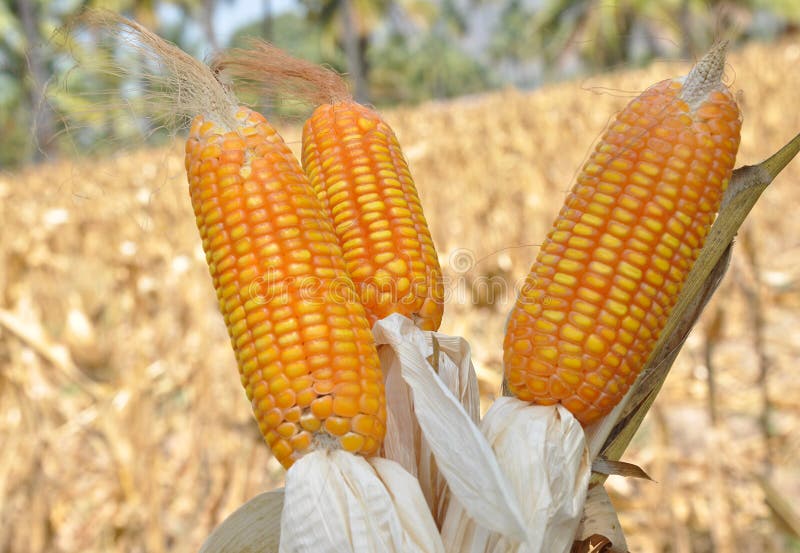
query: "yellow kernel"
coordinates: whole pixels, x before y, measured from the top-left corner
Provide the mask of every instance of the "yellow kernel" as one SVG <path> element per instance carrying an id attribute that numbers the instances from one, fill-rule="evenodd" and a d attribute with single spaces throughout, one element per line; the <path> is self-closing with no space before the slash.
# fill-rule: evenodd
<path id="1" fill-rule="evenodd" d="M 623 243 L 620 239 L 610 234 L 604 234 L 600 237 L 599 244 L 607 248 L 616 249 L 621 247 Z"/>
<path id="2" fill-rule="evenodd" d="M 554 281 L 559 284 L 570 287 L 575 286 L 578 282 L 575 276 L 563 273 L 556 273 L 553 278 Z"/>
<path id="3" fill-rule="evenodd" d="M 296 319 L 286 319 L 276 323 L 274 326 L 275 333 L 279 335 L 296 330 L 298 328 L 298 324 Z"/>
<path id="4" fill-rule="evenodd" d="M 350 452 L 355 453 L 360 451 L 364 445 L 365 441 L 365 436 L 352 432 L 348 432 L 339 439 L 343 449 Z"/>
<path id="5" fill-rule="evenodd" d="M 563 321 L 565 317 L 565 313 L 563 311 L 549 310 L 544 310 L 541 315 L 546 319 L 552 322 L 557 323 Z"/>
<path id="6" fill-rule="evenodd" d="M 610 221 L 607 228 L 609 233 L 614 236 L 618 238 L 624 238 L 629 234 L 630 230 L 630 226 L 621 223 L 617 221 Z"/>
<path id="7" fill-rule="evenodd" d="M 402 259 L 398 258 L 385 265 L 385 268 L 391 272 L 398 275 L 405 274 L 408 269 L 406 262 Z"/>
<path id="8" fill-rule="evenodd" d="M 576 299 L 573 303 L 573 308 L 576 312 L 587 316 L 591 316 L 596 314 L 599 309 L 597 306 L 582 300 Z"/>
<path id="9" fill-rule="evenodd" d="M 617 221 L 628 224 L 634 222 L 636 219 L 635 215 L 629 211 L 620 207 L 616 207 L 612 212 L 611 216 Z"/>
<path id="10" fill-rule="evenodd" d="M 283 421 L 283 417 L 282 413 L 280 409 L 274 408 L 265 414 L 263 420 L 267 427 L 271 428 L 275 428 Z"/>
<path id="11" fill-rule="evenodd" d="M 563 243 L 568 241 L 571 236 L 569 232 L 565 231 L 554 231 L 549 235 L 550 240 L 556 243 Z"/>
<path id="12" fill-rule="evenodd" d="M 640 267 L 644 267 L 648 262 L 648 257 L 640 252 L 628 251 L 623 257 L 629 262 L 635 265 Z"/>
<path id="13" fill-rule="evenodd" d="M 584 339 L 585 335 L 584 333 L 572 325 L 570 324 L 566 324 L 561 327 L 560 332 L 561 337 L 565 339 L 573 342 L 580 343 Z"/>
<path id="14" fill-rule="evenodd" d="M 310 406 L 311 412 L 317 419 L 322 420 L 327 418 L 331 415 L 333 406 L 333 398 L 330 396 L 323 396 L 313 401 Z"/>
<path id="15" fill-rule="evenodd" d="M 552 282 L 547 286 L 546 291 L 548 294 L 559 297 L 565 297 L 571 295 L 571 289 L 562 283 L 558 282 Z"/>
<path id="16" fill-rule="evenodd" d="M 642 276 L 642 271 L 638 268 L 625 261 L 621 261 L 618 267 L 619 273 L 626 277 L 636 280 L 641 280 Z"/>
<path id="17" fill-rule="evenodd" d="M 283 439 L 278 439 L 271 446 L 271 450 L 273 454 L 278 460 L 282 462 L 290 456 L 292 452 L 291 446 L 287 440 Z"/>
<path id="18" fill-rule="evenodd" d="M 585 237 L 581 236 L 573 235 L 567 242 L 570 247 L 575 248 L 587 250 L 593 246 L 593 241 Z"/>
<path id="19" fill-rule="evenodd" d="M 629 171 L 633 166 L 633 161 L 623 158 L 616 158 L 611 161 L 609 165 L 614 169 L 625 172 Z"/>
<path id="20" fill-rule="evenodd" d="M 605 279 L 592 273 L 588 273 L 584 278 L 585 282 L 589 287 L 601 290 L 606 288 L 608 283 Z"/>
<path id="21" fill-rule="evenodd" d="M 603 205 L 611 205 L 615 203 L 615 198 L 610 195 L 602 193 L 596 193 L 593 198 L 594 201 L 599 203 Z"/>
<path id="22" fill-rule="evenodd" d="M 572 356 L 561 356 L 559 359 L 559 365 L 567 369 L 573 369 L 571 370 L 559 370 L 557 374 L 560 379 L 569 386 L 574 387 L 578 385 L 582 382 L 582 377 L 577 371 L 582 370 L 582 361 L 580 357 Z"/>
<path id="23" fill-rule="evenodd" d="M 557 265 L 558 269 L 566 272 L 567 273 L 574 273 L 579 272 L 583 269 L 583 265 L 573 260 L 564 258 L 559 261 Z"/>
<path id="24" fill-rule="evenodd" d="M 594 227 L 598 227 L 598 228 L 603 226 L 603 219 L 597 216 L 590 213 L 584 213 L 581 217 L 581 222 Z"/>
<path id="25" fill-rule="evenodd" d="M 602 166 L 596 163 L 588 162 L 584 167 L 583 172 L 589 175 L 595 175 L 601 172 L 603 168 Z"/>
<path id="26" fill-rule="evenodd" d="M 618 171 L 610 170 L 606 170 L 601 173 L 600 177 L 604 182 L 611 183 L 620 184 L 625 182 L 625 175 Z"/>
<path id="27" fill-rule="evenodd" d="M 333 328 L 330 332 L 331 338 L 336 341 L 355 341 L 355 335 L 353 331 L 347 328 Z"/>
<path id="28" fill-rule="evenodd" d="M 580 223 L 575 224 L 572 230 L 576 235 L 581 236 L 592 236 L 598 231 L 594 227 L 589 225 L 582 222 L 578 222 Z"/>
<path id="29" fill-rule="evenodd" d="M 391 252 L 385 252 L 376 254 L 373 260 L 376 265 L 383 265 L 388 262 L 395 258 L 395 254 Z"/>
<path id="30" fill-rule="evenodd" d="M 289 438 L 297 432 L 297 428 L 295 424 L 289 422 L 285 422 L 277 426 L 276 430 L 279 435 L 285 438 Z"/>
<path id="31" fill-rule="evenodd" d="M 590 329 L 594 324 L 593 319 L 575 309 L 575 310 L 570 316 L 570 320 L 575 324 L 580 327 L 584 329 Z M 577 300 L 576 303 L 581 301 Z"/>
<path id="32" fill-rule="evenodd" d="M 380 402 L 378 398 L 365 395 L 362 395 L 359 399 L 359 408 L 361 412 L 372 415 L 376 414 L 380 408 Z"/>
<path id="33" fill-rule="evenodd" d="M 631 316 L 626 316 L 622 321 L 622 328 L 629 331 L 634 333 L 638 330 L 640 326 L 640 322 Z"/>
<path id="34" fill-rule="evenodd" d="M 594 273 L 605 276 L 611 275 L 613 273 L 613 269 L 608 265 L 599 261 L 592 261 L 588 266 L 588 270 Z"/>
<path id="35" fill-rule="evenodd" d="M 363 435 L 372 435 L 375 418 L 369 415 L 359 414 L 352 418 L 351 427 L 353 431 Z"/>
<path id="36" fill-rule="evenodd" d="M 286 376 L 282 374 L 278 374 L 270 380 L 269 385 L 271 394 L 278 394 L 290 388 L 290 381 Z"/>
<path id="37" fill-rule="evenodd" d="M 559 256 L 552 254 L 541 254 L 538 259 L 539 263 L 546 265 L 555 265 L 559 260 Z"/>
<path id="38" fill-rule="evenodd" d="M 348 432 L 350 426 L 349 419 L 333 416 L 329 416 L 324 423 L 324 427 L 327 432 L 335 436 L 342 436 Z"/>
<path id="39" fill-rule="evenodd" d="M 589 288 L 582 287 L 577 290 L 577 295 L 584 300 L 591 303 L 598 303 L 602 299 L 602 295 L 595 291 Z"/>
<path id="40" fill-rule="evenodd" d="M 606 303 L 606 309 L 615 315 L 620 317 L 625 315 L 628 310 L 627 306 L 623 304 L 613 300 L 609 299 Z"/>
<path id="41" fill-rule="evenodd" d="M 541 319 L 537 319 L 534 323 L 535 328 L 539 331 L 547 334 L 555 332 L 557 329 L 556 325 L 542 318 Z"/>
<path id="42" fill-rule="evenodd" d="M 351 418 L 360 412 L 357 400 L 352 397 L 344 396 L 336 396 L 333 401 L 333 413 L 338 416 Z"/>
<path id="43" fill-rule="evenodd" d="M 312 435 L 308 432 L 302 431 L 297 434 L 293 436 L 289 440 L 291 447 L 295 450 L 293 451 L 302 452 L 306 450 L 310 447 L 312 440 Z"/>
<path id="44" fill-rule="evenodd" d="M 517 340 L 513 342 L 512 346 L 513 350 L 521 353 L 525 353 L 531 350 L 532 345 L 530 340 L 524 339 L 526 340 Z"/>
<path id="45" fill-rule="evenodd" d="M 272 391 L 272 386 L 269 388 L 275 397 L 275 405 L 279 408 L 283 409 L 287 409 L 295 405 L 295 392 L 291 389 L 286 389 L 279 392 Z"/>
<path id="46" fill-rule="evenodd" d="M 645 174 L 649 176 L 654 177 L 658 175 L 660 170 L 658 166 L 652 163 L 648 162 L 640 162 L 638 165 L 638 170 Z"/>
<path id="47" fill-rule="evenodd" d="M 300 424 L 302 428 L 312 433 L 317 432 L 320 428 L 322 423 L 320 419 L 315 416 L 312 413 L 306 412 L 300 417 Z"/>
<path id="48" fill-rule="evenodd" d="M 598 355 L 602 354 L 606 351 L 607 347 L 604 341 L 600 337 L 595 334 L 590 334 L 586 341 L 585 346 L 588 351 L 593 354 Z"/>
<path id="49" fill-rule="evenodd" d="M 302 390 L 296 391 L 295 401 L 297 406 L 303 408 L 307 407 L 317 398 L 317 394 L 312 390 L 314 389 L 310 387 Z"/>
<path id="50" fill-rule="evenodd" d="M 554 347 L 536 347 L 535 353 L 542 358 L 551 361 L 555 361 L 558 356 L 558 350 Z"/>
<path id="51" fill-rule="evenodd" d="M 680 236 L 684 235 L 685 229 L 684 225 L 674 218 L 671 218 L 667 223 L 667 229 L 675 235 Z"/>
<path id="52" fill-rule="evenodd" d="M 287 347 L 282 350 L 280 354 L 281 361 L 285 363 L 289 363 L 303 359 L 305 357 L 305 353 L 302 346 L 298 345 L 292 345 L 294 346 Z"/>
<path id="53" fill-rule="evenodd" d="M 546 379 L 539 377 L 531 377 L 526 380 L 527 385 L 529 389 L 533 392 L 537 394 L 545 393 L 548 388 L 548 383 Z"/>

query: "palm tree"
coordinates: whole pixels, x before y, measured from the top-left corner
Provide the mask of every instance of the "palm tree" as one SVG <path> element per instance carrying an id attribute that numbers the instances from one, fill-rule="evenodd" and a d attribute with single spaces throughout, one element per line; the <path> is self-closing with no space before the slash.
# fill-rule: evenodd
<path id="1" fill-rule="evenodd" d="M 369 100 L 367 51 L 372 33 L 393 4 L 393 0 L 301 0 L 302 4 L 306 7 L 309 17 L 323 27 L 327 36 L 344 51 L 347 71 L 353 83 L 355 98 L 363 103 Z"/>

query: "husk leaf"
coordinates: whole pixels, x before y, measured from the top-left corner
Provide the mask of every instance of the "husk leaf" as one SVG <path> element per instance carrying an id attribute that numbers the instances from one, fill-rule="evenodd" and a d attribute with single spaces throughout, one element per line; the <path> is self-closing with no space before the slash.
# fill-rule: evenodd
<path id="1" fill-rule="evenodd" d="M 392 553 L 443 553 L 443 547 L 438 531 L 415 479 L 394 462 L 377 458 L 369 460 L 342 450 L 318 450 L 303 456 L 287 471 L 284 506 L 280 522 L 280 553 L 362 553 L 368 551 Z"/>
<path id="2" fill-rule="evenodd" d="M 284 500 L 284 490 L 281 488 L 257 495 L 245 503 L 225 519 L 208 537 L 201 548 L 199 553 L 277 553 L 280 540 L 280 523 Z"/>
<path id="3" fill-rule="evenodd" d="M 519 504 L 490 447 L 476 425 L 479 411 L 477 381 L 469 359 L 469 345 L 462 339 L 420 330 L 408 318 L 395 314 L 376 323 L 373 330 L 377 342 L 382 348 L 382 366 L 386 374 L 388 411 L 390 415 L 384 449 L 388 458 L 397 455 L 397 462 L 414 464 L 408 472 L 416 473 L 436 515 L 442 517 L 447 503 L 447 490 L 442 489 L 442 476 L 448 484 L 450 499 L 458 498 L 472 517 L 488 528 L 519 541 L 525 538 L 524 520 Z M 438 375 L 428 361 L 433 351 L 434 336 L 440 346 Z M 435 467 L 430 461 L 431 455 L 435 460 Z"/>
<path id="4" fill-rule="evenodd" d="M 489 442 L 522 507 L 527 533 L 525 543 L 491 531 L 467 516 L 465 506 L 454 497 L 451 501 L 442 530 L 442 536 L 447 552 L 502 553 L 557 553 L 569 551 L 580 520 L 590 474 L 590 461 L 582 427 L 570 412 L 560 406 L 536 406 L 513 398 L 506 397 L 496 400 L 481 423 L 481 429 Z"/>

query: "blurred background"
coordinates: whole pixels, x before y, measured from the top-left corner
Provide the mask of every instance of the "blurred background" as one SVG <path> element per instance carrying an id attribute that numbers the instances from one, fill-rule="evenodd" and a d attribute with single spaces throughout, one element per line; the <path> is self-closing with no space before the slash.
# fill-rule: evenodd
<path id="1" fill-rule="evenodd" d="M 250 497 L 282 484 L 282 471 L 262 441 L 237 376 L 235 362 L 215 300 L 187 196 L 180 132 L 153 119 L 136 77 L 94 73 L 74 60 L 105 56 L 126 64 L 126 55 L 87 34 L 60 30 L 70 17 L 87 6 L 113 9 L 134 18 L 201 59 L 252 37 L 266 38 L 296 55 L 346 72 L 355 96 L 380 108 L 394 127 L 409 159 L 448 281 L 444 332 L 465 336 L 471 343 L 486 408 L 500 391 L 503 322 L 522 280 L 580 165 L 612 115 L 652 82 L 683 74 L 716 38 L 732 41 L 725 81 L 736 91 L 745 117 L 738 165 L 758 163 L 800 131 L 797 91 L 800 87 L 800 3 L 793 0 L 264 0 L 136 1 L 4 0 L 0 7 L 0 497 L 0 553 L 67 551 L 193 551 L 222 519 Z M 800 552 L 800 221 L 792 211 L 800 202 L 800 162 L 794 161 L 763 196 L 739 235 L 730 272 L 686 346 L 625 459 L 641 465 L 657 482 L 610 478 L 607 485 L 634 552 Z M 244 98 L 264 107 L 296 152 L 302 122 L 312 109 L 285 98 Z"/>

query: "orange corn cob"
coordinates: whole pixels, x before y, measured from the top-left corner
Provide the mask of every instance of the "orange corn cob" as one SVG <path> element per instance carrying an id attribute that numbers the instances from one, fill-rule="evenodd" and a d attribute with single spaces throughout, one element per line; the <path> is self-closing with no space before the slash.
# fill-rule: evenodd
<path id="1" fill-rule="evenodd" d="M 303 127 L 302 164 L 320 200 L 329 211 L 343 251 L 347 269 L 356 286 L 371 323 L 396 312 L 410 317 L 423 330 L 437 330 L 441 322 L 443 309 L 443 287 L 439 262 L 416 189 L 395 134 L 375 111 L 352 101 L 320 105 Z"/>
<path id="2" fill-rule="evenodd" d="M 261 430 L 274 455 L 287 468 L 304 453 L 317 448 L 340 448 L 365 455 L 377 453 L 384 435 L 386 413 L 382 374 L 369 324 L 346 270 L 337 238 L 302 169 L 278 134 L 260 114 L 241 107 L 235 116 L 239 127 L 230 132 L 200 115 L 194 120 L 186 146 L 186 166 L 194 211 L 219 302 L 234 348 L 242 380 Z"/>
<path id="3" fill-rule="evenodd" d="M 724 61 L 723 51 L 711 51 L 684 80 L 666 80 L 651 87 L 619 113 L 586 163 L 540 251 L 509 318 L 504 345 L 505 374 L 511 391 L 520 399 L 542 404 L 562 403 L 582 424 L 589 424 L 609 412 L 631 386 L 652 351 L 713 220 L 732 172 L 739 141 L 740 115 L 734 97 L 720 81 Z"/>

